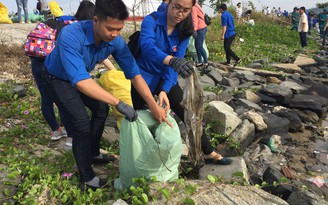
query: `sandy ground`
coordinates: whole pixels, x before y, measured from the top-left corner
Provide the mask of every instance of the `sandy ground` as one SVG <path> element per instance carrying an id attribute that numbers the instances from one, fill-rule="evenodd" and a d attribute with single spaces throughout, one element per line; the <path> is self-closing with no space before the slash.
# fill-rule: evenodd
<path id="1" fill-rule="evenodd" d="M 0 43 L 10 43 L 23 44 L 28 34 L 37 24 L 36 23 L 33 23 L 29 24 L 0 24 Z"/>

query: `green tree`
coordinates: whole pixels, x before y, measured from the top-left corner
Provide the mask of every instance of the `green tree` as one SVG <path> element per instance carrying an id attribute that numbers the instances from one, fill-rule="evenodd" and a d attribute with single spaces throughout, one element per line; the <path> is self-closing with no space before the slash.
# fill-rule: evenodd
<path id="1" fill-rule="evenodd" d="M 315 5 L 319 8 L 324 8 L 328 6 L 328 2 L 324 3 L 318 3 Z"/>
<path id="2" fill-rule="evenodd" d="M 219 6 L 223 3 L 228 3 L 232 1 L 230 0 L 209 0 L 210 4 L 211 9 L 212 8 L 217 12 L 219 8 Z M 203 2 L 206 0 L 202 0 Z"/>
<path id="3" fill-rule="evenodd" d="M 248 1 L 248 6 L 251 7 L 252 10 L 255 10 L 256 9 L 253 2 L 252 1 Z"/>

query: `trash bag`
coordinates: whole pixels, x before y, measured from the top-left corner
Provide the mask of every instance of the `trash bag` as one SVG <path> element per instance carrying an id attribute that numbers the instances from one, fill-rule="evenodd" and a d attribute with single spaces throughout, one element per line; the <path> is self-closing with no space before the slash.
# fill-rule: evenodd
<path id="1" fill-rule="evenodd" d="M 126 79 L 124 73 L 121 71 L 114 69 L 112 69 L 101 75 L 99 81 L 103 88 L 110 93 L 127 104 L 133 106 L 131 96 L 131 84 L 130 80 Z M 120 125 L 123 117 L 121 113 L 119 113 L 114 107 L 114 114 L 117 119 L 117 126 L 120 130 Z"/>
<path id="2" fill-rule="evenodd" d="M 4 4 L 0 2 L 0 23 L 3 24 L 11 24 L 13 23 L 10 19 L 8 15 L 8 9 Z"/>
<path id="3" fill-rule="evenodd" d="M 63 11 L 61 9 L 59 5 L 56 1 L 53 1 L 49 2 L 49 8 L 51 13 L 55 18 L 63 15 Z"/>
<path id="4" fill-rule="evenodd" d="M 116 189 L 124 189 L 129 187 L 132 185 L 138 186 L 138 184 L 133 183 L 132 179 L 141 177 L 150 178 L 154 175 L 158 181 L 166 181 L 178 179 L 178 168 L 182 152 L 182 142 L 178 125 L 172 116 L 168 115 L 167 120 L 174 126 L 172 128 L 164 122 L 160 124 L 153 117 L 149 110 L 138 110 L 138 118 L 135 122 L 130 122 L 124 118 L 121 123 L 120 138 L 119 142 L 120 150 L 120 160 L 119 165 L 120 177 L 114 181 L 114 185 Z"/>
<path id="5" fill-rule="evenodd" d="M 187 47 L 188 51 L 191 56 L 193 60 L 193 61 L 197 62 L 197 54 L 194 43 L 194 38 L 192 37 L 191 36 Z M 203 48 L 205 49 L 208 59 L 209 57 L 209 52 L 207 48 L 205 40 L 204 39 Z"/>

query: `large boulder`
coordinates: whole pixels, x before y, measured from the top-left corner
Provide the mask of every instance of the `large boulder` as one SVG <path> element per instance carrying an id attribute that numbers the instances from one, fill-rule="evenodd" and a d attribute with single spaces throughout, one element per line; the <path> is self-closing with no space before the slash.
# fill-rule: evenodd
<path id="1" fill-rule="evenodd" d="M 263 204 L 268 205 L 288 205 L 288 203 L 280 198 L 276 196 L 270 194 L 260 189 L 253 186 L 240 186 L 228 185 L 217 183 L 212 183 L 203 181 L 199 181 L 185 181 L 182 185 L 169 183 L 156 183 L 151 185 L 149 195 L 157 198 L 157 201 L 150 202 L 150 204 L 162 205 L 163 204 L 171 205 L 182 204 L 188 204 L 187 201 L 192 201 L 198 205 L 208 204 L 223 205 L 250 205 L 248 204 L 261 205 Z M 157 190 L 165 190 L 165 193 L 171 192 L 165 195 L 170 199 L 165 199 L 163 192 Z"/>

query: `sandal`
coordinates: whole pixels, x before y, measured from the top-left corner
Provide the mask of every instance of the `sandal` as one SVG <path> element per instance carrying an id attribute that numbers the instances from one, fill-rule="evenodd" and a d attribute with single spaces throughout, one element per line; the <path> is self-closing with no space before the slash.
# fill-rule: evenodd
<path id="1" fill-rule="evenodd" d="M 242 60 L 240 58 L 239 60 L 235 62 L 234 66 L 236 66 L 241 63 Z"/>
<path id="2" fill-rule="evenodd" d="M 211 158 L 207 159 L 205 159 L 205 164 L 209 164 L 220 165 L 228 165 L 232 163 L 232 159 L 231 159 L 224 157 L 220 160 L 216 160 Z"/>
<path id="3" fill-rule="evenodd" d="M 202 67 L 203 65 L 203 63 L 198 63 L 197 62 L 196 67 Z"/>

